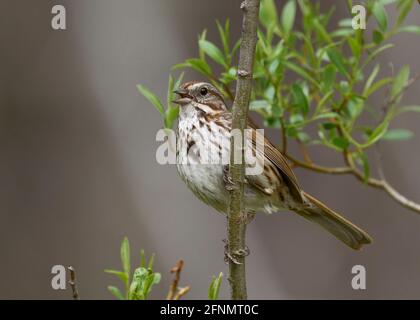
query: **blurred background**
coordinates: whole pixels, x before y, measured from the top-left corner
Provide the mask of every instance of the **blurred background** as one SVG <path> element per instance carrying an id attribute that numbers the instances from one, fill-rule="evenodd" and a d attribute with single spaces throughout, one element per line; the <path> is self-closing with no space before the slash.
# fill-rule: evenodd
<path id="1" fill-rule="evenodd" d="M 141 248 L 156 253 L 156 269 L 162 273 L 162 282 L 154 289 L 151 298 L 165 298 L 171 278 L 169 271 L 180 257 L 186 261 L 180 285 L 191 285 L 190 299 L 206 299 L 211 276 L 228 270 L 223 260 L 223 240 L 225 236 L 225 219 L 197 200 L 180 180 L 174 166 L 159 166 L 155 159 L 157 130 L 163 126 L 157 111 L 136 91 L 136 83 L 144 84 L 165 99 L 168 76 L 171 66 L 197 54 L 197 34 L 208 27 L 210 39 L 217 41 L 214 22 L 229 17 L 236 38 L 239 34 L 241 21 L 240 1 L 147 0 L 62 0 L 58 1 L 0 0 L 0 299 L 70 299 L 71 291 L 54 291 L 50 286 L 52 265 L 73 265 L 77 271 L 81 299 L 108 299 L 107 285 L 119 283 L 115 278 L 104 273 L 104 268 L 119 268 L 119 246 L 124 236 L 129 236 L 135 263 Z M 249 228 L 247 241 L 251 251 L 247 267 L 249 299 L 325 299 L 420 298 L 420 216 L 404 209 L 383 192 L 365 187 L 350 176 L 334 177 L 296 169 L 296 173 L 303 187 L 368 231 L 375 241 L 361 252 L 353 252 L 319 228 L 290 213 L 257 217 Z M 418 137 L 407 142 L 382 144 L 385 172 L 390 182 L 407 197 L 420 201 L 420 115 L 408 114 L 397 119 L 394 125 L 415 131 Z M 420 71 L 418 35 L 402 34 L 393 40 L 397 47 L 383 53 L 381 62 L 385 65 L 392 62 L 396 68 L 409 63 L 414 74 Z M 51 7 L 61 3 L 67 8 L 67 31 L 54 31 L 51 27 Z M 367 268 L 367 291 L 354 291 L 351 287 L 351 267 L 360 263 Z M 324 7 L 335 5 L 334 21 L 347 16 L 346 1 L 322 0 Z M 322 164 L 338 164 L 336 156 L 314 148 L 315 159 Z M 405 104 L 419 104 L 417 82 L 405 95 Z M 406 24 L 419 24 L 420 6 L 414 5 Z M 220 297 L 228 299 L 228 285 L 224 280 Z M 188 81 L 197 77 L 193 74 L 187 74 Z"/>

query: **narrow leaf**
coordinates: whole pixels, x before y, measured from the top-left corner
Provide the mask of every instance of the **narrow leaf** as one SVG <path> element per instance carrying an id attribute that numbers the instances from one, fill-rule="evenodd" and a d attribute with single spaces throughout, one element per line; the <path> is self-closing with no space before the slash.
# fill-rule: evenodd
<path id="1" fill-rule="evenodd" d="M 217 300 L 219 295 L 220 287 L 223 276 L 223 273 L 220 273 L 218 277 L 213 277 L 212 281 L 209 288 L 208 295 L 208 299 L 211 300 Z"/>
<path id="2" fill-rule="evenodd" d="M 300 85 L 296 83 L 295 82 L 292 86 L 292 92 L 294 100 L 294 104 L 303 114 L 307 114 L 309 110 L 309 104 L 307 98 Z"/>
<path id="3" fill-rule="evenodd" d="M 387 131 L 389 125 L 389 121 L 387 119 L 386 121 L 382 122 L 371 134 L 368 139 L 368 140 L 365 144 L 365 146 L 369 146 L 373 144 L 379 140 L 384 136 Z"/>
<path id="4" fill-rule="evenodd" d="M 387 13 L 383 5 L 380 1 L 376 1 L 373 6 L 372 11 L 373 14 L 377 22 L 379 27 L 382 32 L 386 32 L 388 25 L 388 18 Z"/>
<path id="5" fill-rule="evenodd" d="M 383 135 L 382 140 L 395 141 L 402 141 L 407 140 L 413 137 L 414 135 L 414 133 L 412 131 L 404 129 L 391 129 L 393 130 L 388 130 L 384 136 Z"/>
<path id="6" fill-rule="evenodd" d="M 350 144 L 348 140 L 344 137 L 334 137 L 331 142 L 335 146 L 339 149 L 342 150 L 344 150 L 348 148 Z"/>
<path id="7" fill-rule="evenodd" d="M 405 19 L 407 15 L 411 9 L 414 2 L 413 0 L 400 0 L 398 6 L 399 14 L 398 12 L 397 22 L 397 26 L 401 25 L 401 24 Z"/>
<path id="8" fill-rule="evenodd" d="M 130 263 L 130 249 L 129 242 L 127 237 L 125 237 L 122 243 L 120 252 L 121 256 L 121 260 L 124 273 L 125 273 L 128 275 L 130 275 L 131 264 Z"/>
<path id="9" fill-rule="evenodd" d="M 282 13 L 282 17 L 281 20 L 283 29 L 286 35 L 288 35 L 292 29 L 294 24 L 296 12 L 296 5 L 295 0 L 289 0 L 285 5 Z"/>
<path id="10" fill-rule="evenodd" d="M 398 32 L 406 32 L 415 33 L 420 35 L 420 26 L 415 25 L 411 25 L 409 26 L 405 26 L 398 29 Z"/>
<path id="11" fill-rule="evenodd" d="M 120 291 L 117 287 L 113 286 L 108 286 L 108 288 L 109 292 L 113 295 L 119 300 L 124 300 L 123 294 Z"/>
<path id="12" fill-rule="evenodd" d="M 398 95 L 400 95 L 401 94 L 409 79 L 410 71 L 410 70 L 409 66 L 404 66 L 399 72 L 395 78 L 390 93 L 391 99 L 396 99 Z"/>
<path id="13" fill-rule="evenodd" d="M 156 108 L 161 115 L 164 115 L 165 111 L 164 112 L 164 107 L 159 98 L 148 89 L 142 85 L 137 85 L 137 88 L 142 95 Z"/>
<path id="14" fill-rule="evenodd" d="M 342 58 L 342 57 L 335 49 L 331 48 L 327 50 L 327 54 L 331 62 L 335 65 L 339 72 L 346 76 L 348 76 L 348 72 L 345 64 Z"/>
<path id="15" fill-rule="evenodd" d="M 221 52 L 219 48 L 209 41 L 205 40 L 200 40 L 199 43 L 199 47 L 212 59 L 217 63 L 225 67 L 227 67 L 223 53 Z"/>
<path id="16" fill-rule="evenodd" d="M 284 61 L 284 66 L 293 71 L 300 76 L 306 80 L 310 81 L 313 84 L 318 88 L 319 88 L 319 83 L 312 78 L 305 70 L 296 64 L 292 62 L 288 61 Z"/>
<path id="17" fill-rule="evenodd" d="M 267 28 L 268 28 L 276 23 L 278 18 L 277 17 L 277 11 L 276 6 L 274 2 L 274 0 L 263 0 L 262 2 L 261 0 L 260 11 L 260 20 L 263 26 Z"/>
<path id="18" fill-rule="evenodd" d="M 372 71 L 372 72 L 366 82 L 365 85 L 363 92 L 363 96 L 366 96 L 373 83 L 377 76 L 380 70 L 380 66 L 381 65 L 377 64 L 376 65 Z"/>

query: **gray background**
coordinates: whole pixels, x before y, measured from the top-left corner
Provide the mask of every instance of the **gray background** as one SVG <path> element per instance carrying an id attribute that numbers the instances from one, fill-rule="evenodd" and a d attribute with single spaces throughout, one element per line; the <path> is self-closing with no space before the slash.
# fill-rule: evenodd
<path id="1" fill-rule="evenodd" d="M 136 257 L 141 248 L 157 253 L 156 268 L 163 273 L 163 282 L 153 291 L 152 298 L 165 298 L 170 278 L 168 271 L 180 257 L 186 261 L 181 284 L 193 286 L 188 298 L 205 298 L 211 276 L 227 269 L 223 261 L 223 240 L 225 232 L 225 219 L 195 199 L 179 179 L 174 166 L 159 166 L 155 160 L 155 133 L 162 126 L 158 114 L 136 90 L 135 85 L 141 82 L 165 98 L 167 77 L 172 65 L 196 54 L 196 36 L 204 28 L 210 28 L 210 38 L 215 40 L 214 20 L 230 17 L 236 36 L 240 25 L 239 1 L 216 1 L 64 0 L 58 1 L 0 0 L 0 298 L 51 299 L 70 299 L 70 292 L 53 291 L 50 286 L 50 268 L 56 264 L 76 266 L 82 299 L 111 298 L 105 287 L 118 281 L 102 272 L 105 267 L 119 268 L 119 247 L 121 239 L 127 234 Z M 291 214 L 258 217 L 249 229 L 248 243 L 252 253 L 248 260 L 249 298 L 285 299 L 296 298 L 418 298 L 420 294 L 420 217 L 398 206 L 383 192 L 364 187 L 352 177 L 335 177 L 296 170 L 303 187 L 366 229 L 374 237 L 374 243 L 361 252 L 353 252 L 318 228 Z M 398 144 L 386 143 L 382 145 L 387 176 L 399 191 L 420 202 L 420 154 L 418 138 Z M 397 46 L 382 56 L 384 67 L 391 60 L 396 68 L 409 63 L 413 72 L 420 71 L 419 36 L 404 34 L 395 39 Z M 63 32 L 53 31 L 50 26 L 52 6 L 59 3 L 67 7 L 68 29 Z M 368 291 L 351 290 L 351 267 L 356 264 L 366 265 Z M 409 128 L 420 134 L 419 115 L 413 114 L 400 117 L 394 125 Z M 333 154 L 315 150 L 315 158 L 322 164 L 339 164 Z M 345 1 L 322 1 L 326 7 L 336 3 L 335 21 L 346 15 Z M 406 104 L 418 104 L 419 84 L 409 90 L 404 100 Z M 408 19 L 409 24 L 419 23 L 420 7 L 415 5 Z M 223 282 L 222 297 L 228 297 L 227 283 Z"/>

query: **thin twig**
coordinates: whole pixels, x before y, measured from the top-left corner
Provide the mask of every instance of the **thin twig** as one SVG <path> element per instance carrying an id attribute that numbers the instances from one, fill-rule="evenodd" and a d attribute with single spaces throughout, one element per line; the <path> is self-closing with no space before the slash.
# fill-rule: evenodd
<path id="1" fill-rule="evenodd" d="M 286 153 L 286 154 L 283 155 L 295 166 L 300 167 L 321 173 L 332 174 L 336 175 L 337 174 L 347 174 L 352 172 L 352 169 L 349 167 L 327 167 L 315 164 L 316 163 L 309 163 L 302 161 L 299 160 Z"/>
<path id="2" fill-rule="evenodd" d="M 310 156 L 306 146 L 300 139 L 297 139 L 298 144 L 301 151 L 303 155 L 306 162 L 310 164 L 314 163 L 313 162 Z"/>
<path id="3" fill-rule="evenodd" d="M 229 281 L 231 289 L 231 298 L 234 300 L 243 300 L 247 299 L 246 279 L 245 270 L 245 251 L 246 221 L 243 210 L 244 181 L 245 173 L 244 149 L 243 144 L 235 143 L 235 138 L 233 133 L 230 146 L 231 156 L 229 170 L 229 174 L 233 187 L 230 193 L 227 228 L 228 238 L 228 257 L 234 257 L 239 264 L 229 258 Z M 238 73 L 238 77 L 235 97 L 232 109 L 232 132 L 239 130 L 241 135 L 241 141 L 243 142 L 244 134 L 244 130 L 247 125 L 248 111 L 252 88 L 253 68 L 257 39 L 257 32 L 259 12 L 260 0 L 244 0 L 241 5 L 243 13 L 242 38 L 239 56 Z M 241 161 L 240 165 L 235 161 L 235 157 L 239 152 L 241 156 Z"/>
<path id="4" fill-rule="evenodd" d="M 389 195 L 398 203 L 404 207 L 417 213 L 420 213 L 420 204 L 408 199 L 400 193 L 386 180 L 384 175 L 378 179 L 369 177 L 371 178 L 366 179 L 363 173 L 359 170 L 357 168 L 348 152 L 344 153 L 345 161 L 348 167 L 336 167 L 338 168 L 326 167 L 320 166 L 316 164 L 309 164 L 296 159 L 287 154 L 284 155 L 295 166 L 320 173 L 337 175 L 346 174 L 350 174 L 356 177 L 360 181 L 367 185 L 385 191 Z"/>
<path id="5" fill-rule="evenodd" d="M 180 279 L 180 277 L 184 263 L 182 259 L 177 262 L 177 264 L 169 271 L 173 274 L 175 274 L 170 286 L 166 300 L 176 300 L 177 295 L 179 294 L 178 290 L 178 286 Z M 187 292 L 183 293 L 180 297 L 188 292 L 188 289 Z"/>
<path id="6" fill-rule="evenodd" d="M 80 300 L 80 298 L 77 287 L 76 280 L 76 274 L 75 269 L 71 266 L 69 266 L 68 269 L 70 273 L 70 278 L 69 282 L 68 282 L 72 290 L 72 296 L 74 300 Z"/>
<path id="7" fill-rule="evenodd" d="M 188 285 L 187 287 L 181 288 L 180 288 L 178 292 L 175 296 L 173 300 L 179 300 L 184 296 L 190 291 L 190 287 Z"/>

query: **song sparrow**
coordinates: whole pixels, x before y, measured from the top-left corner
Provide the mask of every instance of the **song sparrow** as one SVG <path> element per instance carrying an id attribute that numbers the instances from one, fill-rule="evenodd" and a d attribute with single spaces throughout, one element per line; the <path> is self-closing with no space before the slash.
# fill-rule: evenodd
<path id="1" fill-rule="evenodd" d="M 196 196 L 205 203 L 224 213 L 228 211 L 229 193 L 225 188 L 229 182 L 228 173 L 228 165 L 222 162 L 213 161 L 209 163 L 203 161 L 203 150 L 209 150 L 209 144 L 214 147 L 211 155 L 217 159 L 222 157 L 223 152 L 230 149 L 231 126 L 232 116 L 225 103 L 221 94 L 215 87 L 208 83 L 192 81 L 183 84 L 176 92 L 180 97 L 173 102 L 181 106 L 178 127 L 177 154 L 177 169 L 182 179 Z M 253 148 L 254 154 L 262 152 L 263 166 L 262 174 L 255 175 L 246 175 L 244 202 L 244 206 L 247 213 L 272 213 L 284 210 L 292 211 L 315 223 L 320 225 L 351 248 L 360 249 L 362 245 L 370 243 L 371 239 L 368 234 L 301 189 L 293 172 L 283 156 L 267 139 L 263 138 L 264 146 L 262 151 L 255 148 L 255 140 L 258 135 L 253 124 L 249 121 L 248 128 L 252 130 L 252 135 L 247 137 L 246 148 Z"/>

